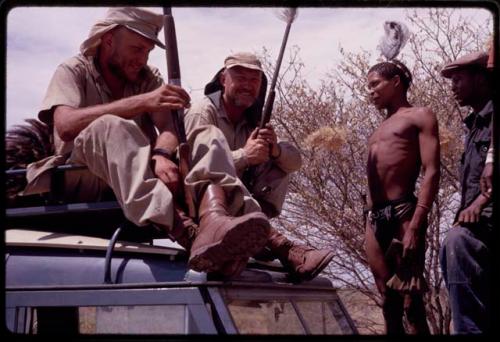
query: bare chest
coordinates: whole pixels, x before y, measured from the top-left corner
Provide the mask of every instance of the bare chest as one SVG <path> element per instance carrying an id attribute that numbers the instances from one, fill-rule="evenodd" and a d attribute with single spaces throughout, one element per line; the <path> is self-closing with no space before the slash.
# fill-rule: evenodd
<path id="1" fill-rule="evenodd" d="M 398 117 L 390 118 L 381 123 L 381 124 L 372 135 L 369 140 L 369 146 L 382 144 L 386 145 L 399 144 L 411 144 L 417 142 L 418 134 L 418 130 L 412 121 L 406 117 Z"/>

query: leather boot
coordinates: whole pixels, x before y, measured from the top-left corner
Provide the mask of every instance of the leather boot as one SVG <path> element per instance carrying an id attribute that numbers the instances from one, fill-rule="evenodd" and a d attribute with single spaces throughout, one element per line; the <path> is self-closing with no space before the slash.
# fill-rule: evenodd
<path id="1" fill-rule="evenodd" d="M 169 229 L 163 226 L 155 225 L 158 230 L 164 233 L 167 237 L 181 245 L 188 252 L 190 251 L 192 243 L 197 233 L 198 229 L 198 225 L 188 216 L 184 210 L 177 205 L 174 205 L 174 218 L 173 227 Z"/>
<path id="2" fill-rule="evenodd" d="M 272 227 L 268 245 L 267 246 L 273 254 L 277 256 L 292 278 L 297 281 L 306 281 L 315 278 L 328 264 L 332 259 L 334 255 L 333 251 L 326 249 L 321 249 L 319 250 L 312 247 L 300 244 L 294 243 L 288 239 L 282 234 L 273 228 Z"/>
<path id="3" fill-rule="evenodd" d="M 218 272 L 228 268 L 227 262 L 232 261 L 241 263 L 241 259 L 248 262 L 248 258 L 256 253 L 264 247 L 268 240 L 270 227 L 267 217 L 262 212 L 255 212 L 237 217 L 233 217 L 228 214 L 225 194 L 223 188 L 217 185 L 210 184 L 205 191 L 198 209 L 200 219 L 198 233 L 192 245 L 189 265 L 192 270 L 203 272 Z M 239 273 L 243 270 L 238 268 Z"/>

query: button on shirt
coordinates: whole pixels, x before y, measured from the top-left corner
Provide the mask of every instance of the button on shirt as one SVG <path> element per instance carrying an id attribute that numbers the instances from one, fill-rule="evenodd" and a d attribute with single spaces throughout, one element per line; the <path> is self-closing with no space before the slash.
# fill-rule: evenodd
<path id="1" fill-rule="evenodd" d="M 493 110 L 493 104 L 490 100 L 479 113 L 471 113 L 463 120 L 469 131 L 465 140 L 465 146 L 461 161 L 460 170 L 460 178 L 462 193 L 461 202 L 459 212 L 469 206 L 481 193 L 480 186 L 480 178 L 483 170 L 488 149 L 490 145 L 491 137 L 491 121 Z"/>

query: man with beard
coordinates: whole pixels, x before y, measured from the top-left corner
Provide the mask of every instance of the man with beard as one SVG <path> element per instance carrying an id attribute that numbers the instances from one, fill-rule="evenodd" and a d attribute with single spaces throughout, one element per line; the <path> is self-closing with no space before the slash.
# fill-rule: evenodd
<path id="1" fill-rule="evenodd" d="M 80 48 L 81 53 L 59 65 L 52 78 L 38 117 L 53 128 L 55 155 L 28 165 L 26 195 L 50 191 L 51 169 L 64 163 L 87 166 L 84 170 L 66 172 L 64 176 L 63 196 L 66 201 L 99 201 L 114 195 L 121 206 L 126 217 L 137 226 L 153 225 L 159 232 L 177 241 L 190 252 L 189 266 L 197 271 L 214 272 L 230 275 L 235 273 L 233 260 L 245 260 L 264 247 L 269 235 L 269 224 L 264 214 L 257 212 L 233 216 L 227 212 L 234 203 L 242 205 L 243 200 L 237 179 L 229 175 L 222 181 L 218 176 L 223 170 L 217 169 L 231 160 L 223 135 L 209 127 L 194 134 L 190 141 L 194 167 L 184 180 L 191 185 L 187 189 L 197 195 L 197 222 L 193 222 L 182 210 L 183 206 L 179 199 L 179 172 L 175 161 L 178 142 L 170 111 L 189 107 L 190 97 L 182 88 L 172 85 L 165 85 L 157 69 L 147 64 L 149 54 L 155 45 L 165 47 L 156 36 L 163 26 L 163 16 L 138 8 L 113 8 L 108 10 L 106 18 L 97 22 Z M 225 195 L 234 193 L 230 203 Z"/>
<path id="2" fill-rule="evenodd" d="M 262 110 L 267 84 L 260 62 L 255 55 L 245 52 L 238 52 L 227 57 L 222 68 L 205 88 L 205 97 L 189 109 L 185 117 L 186 131 L 189 135 L 204 127 L 218 127 L 228 142 L 233 161 L 228 172 L 236 174 L 242 180 L 245 202 L 244 212 L 264 212 L 269 218 L 277 216 L 281 210 L 288 187 L 290 173 L 298 170 L 302 164 L 299 151 L 289 143 L 278 139 L 273 127 L 268 123 L 262 130 L 257 127 Z M 265 260 L 272 260 L 277 257 L 292 277 L 299 281 L 312 279 L 326 267 L 333 257 L 333 252 L 327 249 L 320 250 L 291 241 L 275 229 L 271 229 L 270 237 L 265 249 L 254 257 Z M 251 168 L 253 172 L 247 173 Z"/>
<path id="3" fill-rule="evenodd" d="M 445 66 L 441 72 L 442 77 L 451 79 L 451 89 L 455 99 L 460 106 L 470 106 L 473 111 L 463 120 L 468 130 L 466 138 L 460 168 L 461 200 L 454 222 L 441 246 L 440 255 L 440 263 L 448 292 L 453 324 L 454 334 L 481 334 L 493 331 L 491 324 L 491 312 L 492 308 L 491 291 L 492 273 L 494 269 L 491 265 L 492 252 L 496 242 L 493 237 L 493 203 L 489 193 L 481 194 L 480 177 L 484 169 L 491 140 L 491 125 L 493 113 L 493 103 L 492 76 L 487 68 L 488 55 L 483 52 L 475 52 L 461 57 Z"/>
<path id="4" fill-rule="evenodd" d="M 368 261 L 383 301 L 382 308 L 387 334 L 405 334 L 403 317 L 405 317 L 409 334 L 429 334 L 429 329 L 426 319 L 423 294 L 428 289 L 423 275 L 425 263 L 425 238 L 427 226 L 427 218 L 438 189 L 439 181 L 439 148 L 438 127 L 435 114 L 428 107 L 415 107 L 407 101 L 407 92 L 412 80 L 411 74 L 405 65 L 398 61 L 392 60 L 374 65 L 368 72 L 367 81 L 370 100 L 378 110 L 386 110 L 386 117 L 369 139 L 367 171 L 368 179 L 368 215 L 365 246 Z M 417 180 L 422 168 L 424 172 L 417 198 L 414 194 Z"/>

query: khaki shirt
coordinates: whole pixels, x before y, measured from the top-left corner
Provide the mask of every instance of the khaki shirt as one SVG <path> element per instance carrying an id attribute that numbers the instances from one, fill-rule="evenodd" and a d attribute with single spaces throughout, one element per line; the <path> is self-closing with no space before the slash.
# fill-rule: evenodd
<path id="1" fill-rule="evenodd" d="M 119 99 L 114 99 L 110 90 L 94 63 L 94 57 L 79 55 L 69 59 L 58 66 L 50 82 L 38 116 L 40 120 L 53 127 L 55 155 L 28 165 L 27 176 L 28 185 L 23 193 L 26 195 L 34 193 L 46 192 L 50 190 L 50 177 L 41 177 L 42 175 L 49 176 L 46 171 L 59 165 L 64 164 L 73 147 L 73 141 L 65 142 L 60 138 L 53 124 L 53 114 L 56 107 L 62 105 L 79 108 L 108 103 Z M 136 83 L 127 83 L 124 90 L 124 98 L 152 91 L 163 84 L 163 80 L 157 68 L 147 66 L 142 78 Z M 156 140 L 157 134 L 149 115 L 140 114 L 133 119 L 152 143 Z"/>
<path id="2" fill-rule="evenodd" d="M 244 119 L 235 125 L 229 120 L 222 103 L 222 94 L 220 91 L 204 97 L 201 101 L 193 104 L 190 109 L 186 112 L 184 120 L 187 134 L 189 135 L 195 128 L 201 125 L 213 125 L 219 128 L 225 136 L 231 151 L 236 170 L 240 177 L 244 170 L 249 166 L 243 149 L 254 128 Z M 279 144 L 281 149 L 281 154 L 274 162 L 284 171 L 288 173 L 299 170 L 301 163 L 301 157 L 299 151 L 291 144 L 287 142 L 279 140 Z"/>

